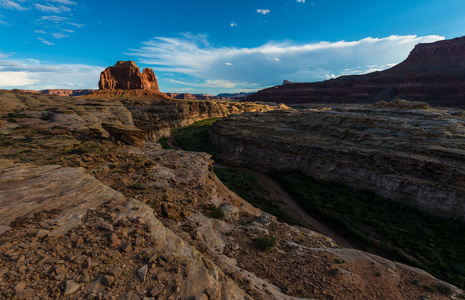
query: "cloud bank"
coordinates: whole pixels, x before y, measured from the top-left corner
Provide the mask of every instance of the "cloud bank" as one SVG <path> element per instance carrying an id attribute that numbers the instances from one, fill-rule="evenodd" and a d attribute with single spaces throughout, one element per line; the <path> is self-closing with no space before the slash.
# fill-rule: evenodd
<path id="1" fill-rule="evenodd" d="M 44 89 L 67 88 L 71 89 L 92 88 L 97 88 L 100 72 L 105 68 L 98 66 L 93 66 L 77 64 L 47 64 L 33 59 L 15 60 L 8 59 L 8 55 L 0 54 L 0 88 L 5 89 L 19 88 L 24 89 Z"/>
<path id="2" fill-rule="evenodd" d="M 182 38 L 175 38 L 157 37 L 144 43 L 140 49 L 133 49 L 127 54 L 138 58 L 139 62 L 154 66 L 155 72 L 173 72 L 190 76 L 196 82 L 208 87 L 230 87 L 254 89 L 280 84 L 284 79 L 303 82 L 319 81 L 337 76 L 349 74 L 362 74 L 372 71 L 385 69 L 404 60 L 417 43 L 427 43 L 444 39 L 444 37 L 434 35 L 418 37 L 413 35 L 401 36 L 395 35 L 383 38 L 373 38 L 369 37 L 356 41 L 321 42 L 317 43 L 299 44 L 290 41 L 286 42 L 270 42 L 261 46 L 252 48 L 218 47 L 211 46 L 205 36 L 184 34 Z M 183 84 L 191 83 L 183 81 Z"/>

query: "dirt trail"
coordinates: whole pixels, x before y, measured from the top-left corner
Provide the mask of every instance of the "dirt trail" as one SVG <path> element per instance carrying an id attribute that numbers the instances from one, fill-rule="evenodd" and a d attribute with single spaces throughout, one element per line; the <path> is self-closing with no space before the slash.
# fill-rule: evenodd
<path id="1" fill-rule="evenodd" d="M 304 225 L 310 229 L 314 230 L 332 239 L 340 246 L 347 248 L 362 250 L 358 246 L 338 234 L 331 228 L 314 218 L 303 209 L 275 180 L 263 173 L 255 170 L 243 167 L 233 167 L 214 162 L 214 166 L 220 168 L 238 169 L 248 173 L 254 175 L 262 186 L 270 192 L 270 196 L 274 199 L 288 212 Z M 183 150 L 173 145 L 176 134 L 172 134 L 167 140 L 168 145 L 174 149 Z"/>

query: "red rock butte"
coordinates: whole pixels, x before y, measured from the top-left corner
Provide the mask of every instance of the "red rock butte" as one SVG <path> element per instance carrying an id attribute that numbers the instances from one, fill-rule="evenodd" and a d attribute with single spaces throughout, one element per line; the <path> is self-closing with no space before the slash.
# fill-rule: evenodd
<path id="1" fill-rule="evenodd" d="M 99 90 L 130 90 L 137 89 L 159 91 L 159 88 L 156 76 L 152 69 L 148 68 L 143 69 L 142 74 L 139 68 L 134 61 L 119 61 L 112 67 L 108 67 L 101 73 L 99 83 Z"/>

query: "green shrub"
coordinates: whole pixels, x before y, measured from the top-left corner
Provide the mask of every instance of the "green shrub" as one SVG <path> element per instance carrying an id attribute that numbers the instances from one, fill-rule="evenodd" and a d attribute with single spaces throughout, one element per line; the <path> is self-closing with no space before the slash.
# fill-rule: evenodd
<path id="1" fill-rule="evenodd" d="M 68 151 L 69 154 L 79 154 L 79 155 L 83 154 L 88 153 L 88 151 L 80 147 L 78 148 L 74 148 Z"/>
<path id="2" fill-rule="evenodd" d="M 225 215 L 223 211 L 220 207 L 217 207 L 213 208 L 210 214 L 211 217 L 213 218 L 220 219 L 224 218 Z"/>
<path id="3" fill-rule="evenodd" d="M 432 293 L 435 293 L 436 291 L 435 287 L 431 286 L 427 284 L 422 285 L 423 288 L 428 291 Z"/>
<path id="4" fill-rule="evenodd" d="M 452 288 L 447 285 L 443 283 L 439 283 L 436 285 L 436 289 L 441 293 L 450 296 L 454 293 L 453 292 Z"/>
<path id="5" fill-rule="evenodd" d="M 145 190 L 145 188 L 142 184 L 137 182 L 138 183 L 134 183 L 130 186 L 128 187 L 135 190 Z"/>
<path id="6" fill-rule="evenodd" d="M 413 279 L 412 282 L 412 284 L 419 286 L 420 286 L 420 281 L 417 279 Z"/>
<path id="7" fill-rule="evenodd" d="M 263 236 L 253 240 L 257 248 L 261 250 L 268 250 L 275 246 L 276 246 L 276 241 L 274 237 L 267 236 Z"/>
<path id="8" fill-rule="evenodd" d="M 339 274 L 340 273 L 340 269 L 338 268 L 333 268 L 329 270 L 329 274 L 332 276 L 335 276 Z"/>

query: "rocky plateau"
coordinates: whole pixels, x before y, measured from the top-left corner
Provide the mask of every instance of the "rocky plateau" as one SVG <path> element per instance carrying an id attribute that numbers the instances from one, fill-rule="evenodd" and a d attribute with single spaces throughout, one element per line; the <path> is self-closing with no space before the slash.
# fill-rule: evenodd
<path id="1" fill-rule="evenodd" d="M 397 99 L 418 100 L 441 106 L 465 108 L 465 37 L 425 44 L 418 44 L 411 52 L 407 59 L 401 63 L 387 70 L 362 75 L 344 76 L 322 82 L 304 83 L 289 83 L 261 90 L 247 97 L 247 101 L 265 101 L 280 102 L 288 104 L 317 103 L 374 103 L 380 101 L 388 101 Z"/>
<path id="2" fill-rule="evenodd" d="M 306 128 L 294 128 L 299 123 L 276 125 L 273 130 L 291 137 L 327 118 L 328 125 L 337 120 L 330 115 L 370 115 L 379 119 L 388 134 L 394 129 L 384 118 L 393 108 L 379 107 L 377 113 L 354 109 L 298 112 L 287 110 L 268 112 L 272 107 L 251 103 L 240 106 L 218 102 L 184 101 L 176 102 L 144 99 L 123 101 L 26 93 L 19 91 L 0 91 L 0 295 L 2 299 L 332 299 L 446 299 L 463 296 L 463 291 L 439 280 L 424 271 L 357 250 L 339 248 L 331 239 L 308 229 L 278 222 L 274 217 L 259 210 L 227 189 L 212 172 L 212 161 L 208 154 L 175 150 L 163 150 L 158 144 L 150 142 L 161 134 L 150 133 L 159 122 L 181 126 L 197 119 L 256 110 L 246 115 L 231 117 L 214 128 L 229 128 L 231 137 L 240 130 L 226 124 L 231 123 L 243 126 L 265 124 L 267 116 L 275 120 L 293 114 Z M 460 124 L 460 113 L 418 109 L 399 112 L 408 116 L 414 115 L 420 125 L 428 120 L 448 124 L 444 116 Z M 258 249 L 254 240 L 264 236 L 275 236 L 276 246 L 266 251 Z M 432 292 L 412 283 L 416 281 L 433 286 L 439 284 L 450 288 L 452 296 Z M 425 152 L 443 153 L 448 160 L 461 156 L 459 149 L 448 151 L 431 147 Z M 419 130 L 418 142 L 445 138 L 440 130 L 432 129 L 435 138 Z M 371 143 L 380 144 L 374 129 L 365 139 Z M 408 121 L 400 134 L 414 134 Z M 449 141 L 456 139 L 459 132 L 448 128 Z M 349 126 L 340 128 L 349 136 L 358 132 Z M 223 212 L 224 218 L 213 218 L 212 212 L 219 209 Z M 256 148 L 260 148 L 267 136 L 255 139 Z M 392 146 L 397 140 L 385 138 L 383 144 Z M 292 144 L 286 150 L 292 155 L 296 146 Z M 280 149 L 284 144 L 274 143 L 272 149 Z M 164 106 L 167 113 L 153 114 Z M 327 132 L 337 130 L 330 125 Z M 267 158 L 258 152 L 259 159 Z M 223 132 L 224 141 L 230 141 Z M 306 117 L 310 113 L 315 120 Z"/>

